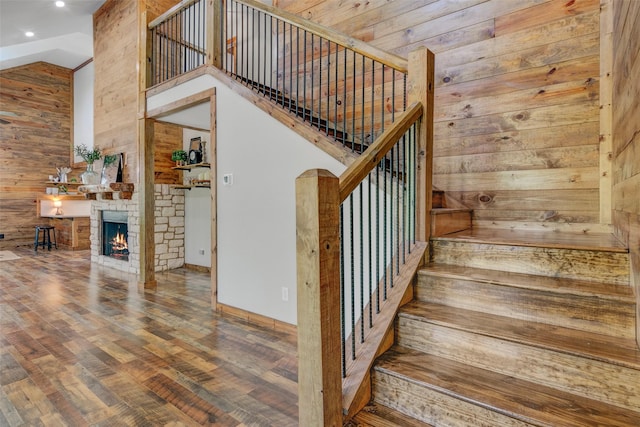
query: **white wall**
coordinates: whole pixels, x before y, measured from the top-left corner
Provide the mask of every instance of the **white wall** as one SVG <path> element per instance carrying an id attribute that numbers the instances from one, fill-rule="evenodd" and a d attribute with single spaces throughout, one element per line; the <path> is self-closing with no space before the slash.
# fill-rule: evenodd
<path id="1" fill-rule="evenodd" d="M 198 266 L 211 267 L 211 190 L 207 188 L 194 188 L 185 191 L 185 263 Z M 206 142 L 205 147 L 205 162 L 211 162 L 209 144 L 211 141 L 209 132 L 204 132 L 186 128 L 183 131 L 183 149 L 188 152 L 191 138 L 199 137 Z M 210 172 L 210 169 L 197 168 L 190 171 L 184 171 L 183 175 L 184 181 L 201 173 Z"/>
<path id="2" fill-rule="evenodd" d="M 73 117 L 74 135 L 74 147 L 84 143 L 90 150 L 93 146 L 93 126 L 94 120 L 93 116 L 94 110 L 93 100 L 94 74 L 94 63 L 92 61 L 75 72 L 73 76 L 74 92 L 74 113 Z M 74 162 L 83 162 L 82 158 L 74 154 Z"/>
<path id="3" fill-rule="evenodd" d="M 147 106 L 151 109 L 213 87 L 217 87 L 217 144 L 218 174 L 216 178 L 218 211 L 218 302 L 292 324 L 296 324 L 295 178 L 308 169 L 325 168 L 338 175 L 345 169 L 343 165 L 267 114 L 236 94 L 211 76 L 204 76 L 150 98 Z M 224 187 L 221 181 L 224 174 L 233 174 L 233 185 Z M 282 287 L 288 288 L 289 301 L 282 301 Z"/>

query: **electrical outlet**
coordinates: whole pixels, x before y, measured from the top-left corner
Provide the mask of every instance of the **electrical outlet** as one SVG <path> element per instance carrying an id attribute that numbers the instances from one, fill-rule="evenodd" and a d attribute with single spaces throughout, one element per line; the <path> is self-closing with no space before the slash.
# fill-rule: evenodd
<path id="1" fill-rule="evenodd" d="M 284 301 L 288 301 L 289 299 L 289 291 L 287 287 L 282 287 L 282 300 Z"/>
<path id="2" fill-rule="evenodd" d="M 199 251 L 198 251 L 200 255 L 204 255 L 205 254 L 205 250 L 203 249 L 199 249 Z"/>
<path id="3" fill-rule="evenodd" d="M 233 174 L 224 174 L 223 177 L 223 185 L 225 186 L 229 186 L 233 185 Z"/>

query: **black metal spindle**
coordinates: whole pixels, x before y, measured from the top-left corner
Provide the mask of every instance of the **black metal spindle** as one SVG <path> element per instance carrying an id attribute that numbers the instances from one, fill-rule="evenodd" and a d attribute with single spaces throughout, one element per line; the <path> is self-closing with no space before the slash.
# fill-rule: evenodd
<path id="1" fill-rule="evenodd" d="M 350 214 L 349 223 L 349 227 L 350 233 L 349 237 L 350 245 L 350 276 L 351 316 L 351 333 L 352 355 L 352 360 L 355 360 L 356 346 L 356 342 L 355 337 L 356 333 L 355 304 L 355 263 L 354 244 L 353 246 L 354 238 L 353 209 L 354 208 L 353 193 L 349 197 Z"/>

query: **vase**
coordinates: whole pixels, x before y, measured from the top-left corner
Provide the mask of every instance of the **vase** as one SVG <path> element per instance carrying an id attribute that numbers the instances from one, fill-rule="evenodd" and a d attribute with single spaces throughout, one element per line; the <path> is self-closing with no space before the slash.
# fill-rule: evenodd
<path id="1" fill-rule="evenodd" d="M 96 185 L 100 183 L 100 174 L 96 173 L 94 170 L 93 163 L 88 163 L 87 168 L 85 172 L 81 174 L 82 183 L 86 185 Z"/>

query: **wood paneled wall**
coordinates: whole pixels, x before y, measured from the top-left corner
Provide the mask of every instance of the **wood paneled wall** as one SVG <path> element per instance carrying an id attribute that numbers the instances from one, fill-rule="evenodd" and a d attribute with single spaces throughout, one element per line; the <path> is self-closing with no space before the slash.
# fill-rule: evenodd
<path id="1" fill-rule="evenodd" d="M 454 196 L 475 210 L 475 223 L 483 226 L 572 231 L 602 231 L 608 228 L 600 226 L 599 127 L 599 0 L 427 0 L 390 2 L 386 0 L 274 0 L 275 5 L 368 42 L 404 57 L 417 46 L 425 46 L 436 53 L 435 142 L 434 149 L 434 185 Z"/>
<path id="2" fill-rule="evenodd" d="M 613 219 L 617 234 L 629 245 L 631 256 L 632 282 L 635 287 L 638 304 L 638 341 L 640 345 L 640 2 L 633 0 L 613 0 L 614 14 L 613 39 L 613 151 L 614 163 L 613 186 Z"/>
<path id="3" fill-rule="evenodd" d="M 147 9 L 152 17 L 159 15 L 176 4 L 178 0 L 108 0 L 94 15 L 94 58 L 95 72 L 94 103 L 94 123 L 95 143 L 109 153 L 124 152 L 125 158 L 124 181 L 139 183 L 138 168 L 137 122 L 138 94 L 137 65 L 138 61 L 138 14 Z M 182 147 L 182 133 L 176 138 L 174 148 L 166 148 L 167 144 L 177 131 L 172 126 L 156 126 L 155 135 L 161 145 L 155 153 L 157 183 L 176 182 L 167 180 L 171 172 L 167 167 L 172 150 Z"/>
<path id="4" fill-rule="evenodd" d="M 15 113 L 16 117 L 0 116 L 0 232 L 6 236 L 0 242 L 0 250 L 33 243 L 35 225 L 43 222 L 37 215 L 36 195 L 45 193 L 46 182 L 49 175 L 56 175 L 56 167 L 69 166 L 71 149 L 72 70 L 41 62 L 0 71 L 0 105 L 2 110 Z M 71 176 L 76 177 L 81 170 L 74 170 Z"/>

